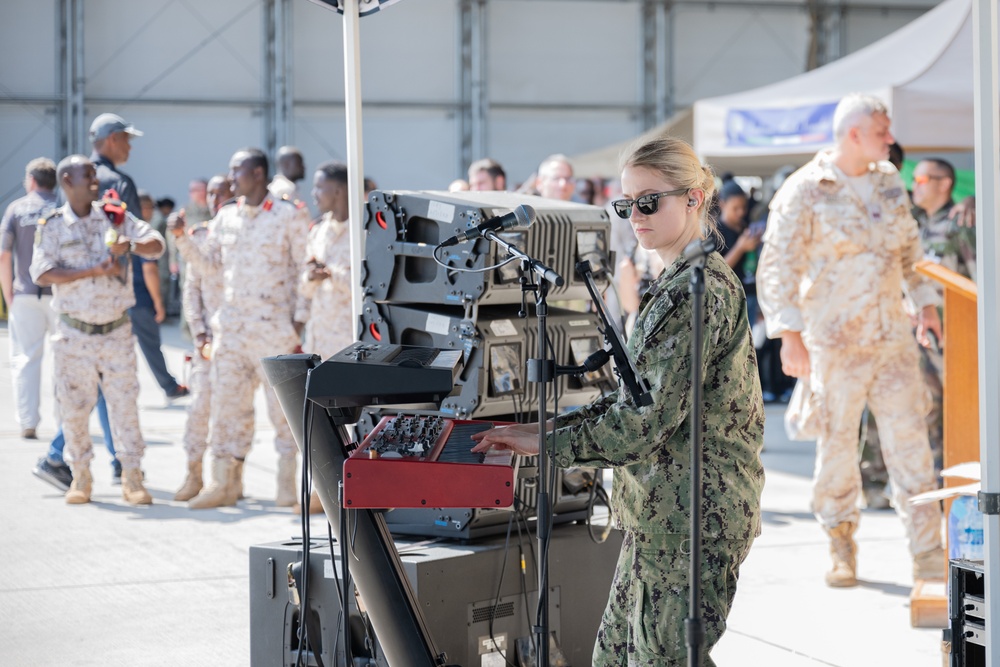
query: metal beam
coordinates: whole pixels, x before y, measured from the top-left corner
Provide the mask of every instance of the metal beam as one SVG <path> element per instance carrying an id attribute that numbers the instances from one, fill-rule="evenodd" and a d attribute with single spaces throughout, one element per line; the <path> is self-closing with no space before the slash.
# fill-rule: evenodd
<path id="1" fill-rule="evenodd" d="M 59 74 L 60 134 L 58 141 L 61 154 L 66 155 L 74 153 L 89 153 L 89 147 L 85 130 L 85 113 L 84 36 L 84 0 L 60 0 L 59 11 L 59 46 L 58 61 L 61 65 Z"/>
<path id="2" fill-rule="evenodd" d="M 488 94 L 488 80 L 487 73 L 488 65 L 487 20 L 488 6 L 486 0 L 473 0 L 472 7 L 471 62 L 471 143 L 472 161 L 487 156 L 489 152 L 487 128 L 490 105 Z"/>
<path id="3" fill-rule="evenodd" d="M 458 121 L 459 141 L 458 162 L 455 173 L 461 174 L 473 159 L 472 114 L 472 35 L 473 29 L 472 0 L 460 0 L 458 7 L 459 14 L 458 29 L 458 53 L 456 78 L 458 95 Z"/>
<path id="4" fill-rule="evenodd" d="M 659 43 L 657 25 L 657 0 L 643 0 L 640 13 L 641 47 L 639 69 L 641 86 L 640 95 L 642 111 L 641 116 L 641 126 L 643 131 L 647 130 L 654 126 L 657 121 L 656 112 L 659 84 L 662 78 L 657 66 L 658 62 L 657 56 Z"/>

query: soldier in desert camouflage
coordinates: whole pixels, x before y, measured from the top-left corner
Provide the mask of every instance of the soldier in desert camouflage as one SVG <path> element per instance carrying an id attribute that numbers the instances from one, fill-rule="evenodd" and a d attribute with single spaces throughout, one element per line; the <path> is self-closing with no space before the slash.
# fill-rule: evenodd
<path id="1" fill-rule="evenodd" d="M 121 260 L 129 251 L 147 259 L 155 259 L 165 251 L 164 237 L 119 206 L 109 213 L 97 204 L 99 185 L 95 164 L 81 154 L 64 158 L 57 167 L 57 180 L 68 202 L 52 216 L 38 223 L 30 274 L 38 286 L 53 286 L 53 307 L 59 315 L 58 329 L 53 339 L 55 385 L 73 477 L 65 502 L 72 504 L 90 503 L 93 483 L 91 472 L 92 446 L 88 430 L 89 415 L 96 403 L 99 383 L 106 399 L 118 457 L 122 467 L 122 495 L 130 505 L 149 504 L 153 501 L 144 486 L 140 465 L 145 445 L 140 431 L 136 398 L 139 392 L 134 341 L 127 309 L 136 303 L 129 274 L 131 262 Z"/>
<path id="2" fill-rule="evenodd" d="M 820 421 L 812 509 L 828 533 L 833 566 L 826 576 L 827 585 L 838 587 L 857 585 L 856 545 L 853 538 L 859 518 L 857 502 L 861 484 L 858 463 L 858 426 L 866 402 L 876 417 L 892 483 L 895 508 L 906 528 L 915 579 L 943 578 L 944 566 L 939 505 L 909 506 L 909 497 L 936 487 L 925 421 L 926 396 L 909 319 L 900 296 L 904 291 L 918 311 L 917 339 L 926 346 L 929 332 L 941 336 L 935 288 L 915 272 L 913 264 L 923 256 L 917 224 L 910 213 L 910 201 L 898 172 L 886 159 L 893 139 L 886 107 L 876 98 L 852 94 L 841 101 L 834 116 L 835 147 L 817 154 L 812 161 L 791 176 L 774 197 L 758 274 L 758 288 L 769 337 L 782 337 L 782 362 L 785 373 L 809 382 Z"/>
<path id="3" fill-rule="evenodd" d="M 223 292 L 221 271 L 200 272 L 189 266 L 182 290 L 182 311 L 195 345 L 188 381 L 192 398 L 187 411 L 184 436 L 184 446 L 188 461 L 188 473 L 184 483 L 173 498 L 179 501 L 189 501 L 203 489 L 203 458 L 207 448 L 210 430 L 211 392 L 211 366 L 212 338 L 211 319 L 217 310 Z M 217 175 L 208 181 L 206 201 L 213 216 L 231 197 L 232 184 L 226 175 Z M 197 245 L 204 244 L 208 231 L 208 220 L 189 227 L 188 234 Z M 242 482 L 240 479 L 238 497 L 242 497 Z"/>
<path id="4" fill-rule="evenodd" d="M 622 175 L 624 199 L 612 203 L 619 217 L 629 218 L 641 246 L 658 254 L 666 267 L 640 301 L 639 314 L 628 344 L 640 373 L 651 385 L 654 402 L 650 407 L 636 406 L 628 392 L 619 390 L 590 405 L 556 418 L 549 446 L 555 448 L 555 465 L 614 467 L 612 508 L 617 526 L 624 531 L 624 541 L 607 606 L 598 633 L 592 665 L 683 665 L 687 654 L 683 622 L 688 613 L 688 574 L 690 554 L 690 425 L 692 309 L 689 287 L 691 268 L 680 253 L 687 244 L 708 232 L 707 210 L 715 187 L 711 170 L 702 166 L 690 146 L 679 140 L 664 137 L 641 146 L 626 160 Z M 718 253 L 710 254 L 705 268 L 704 367 L 704 473 L 701 499 L 703 547 L 701 581 L 706 654 L 724 633 L 741 565 L 760 530 L 760 497 L 765 477 L 759 456 L 763 443 L 764 410 L 742 284 Z M 497 446 L 526 456 L 538 454 L 538 424 L 493 429 L 476 436 L 475 452 Z"/>
<path id="5" fill-rule="evenodd" d="M 302 327 L 308 315 L 306 301 L 297 296 L 298 277 L 305 262 L 305 248 L 309 222 L 308 213 L 302 204 L 275 198 L 268 192 L 268 160 L 261 150 L 249 148 L 236 152 L 229 163 L 235 199 L 223 206 L 211 222 L 203 245 L 197 245 L 184 232 L 184 215 L 172 216 L 168 225 L 185 260 L 199 272 L 221 271 L 222 297 L 211 323 L 213 335 L 211 384 L 212 388 L 210 446 L 213 454 L 212 483 L 188 502 L 192 510 L 234 504 L 239 497 L 243 463 L 252 443 L 254 428 L 253 394 L 258 384 L 263 383 L 270 418 L 276 431 L 275 447 L 279 454 L 276 505 L 289 507 L 295 504 L 296 446 L 275 394 L 264 378 L 260 358 L 295 351 L 299 346 Z"/>

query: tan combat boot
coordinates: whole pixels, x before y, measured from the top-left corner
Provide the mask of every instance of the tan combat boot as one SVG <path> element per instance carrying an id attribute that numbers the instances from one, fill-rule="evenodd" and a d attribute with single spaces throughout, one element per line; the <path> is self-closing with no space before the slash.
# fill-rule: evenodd
<path id="1" fill-rule="evenodd" d="M 831 587 L 852 587 L 857 585 L 856 570 L 856 561 L 857 547 L 853 537 L 856 527 L 853 522 L 844 522 L 827 531 L 831 537 L 830 549 L 833 565 L 832 569 L 825 576 L 826 584 Z"/>
<path id="2" fill-rule="evenodd" d="M 235 500 L 241 500 L 245 499 L 243 483 L 244 460 L 238 459 L 234 459 L 235 464 L 234 473 L 234 488 Z"/>
<path id="3" fill-rule="evenodd" d="M 175 494 L 174 500 L 179 501 L 188 501 L 197 495 L 202 489 L 204 485 L 203 478 L 203 460 L 198 460 L 188 462 L 188 473 L 183 485 Z"/>
<path id="4" fill-rule="evenodd" d="M 279 458 L 277 474 L 277 491 L 275 504 L 279 507 L 293 507 L 296 503 L 297 498 L 295 474 L 296 472 L 296 456 Z"/>
<path id="5" fill-rule="evenodd" d="M 123 468 L 122 475 L 122 494 L 125 501 L 131 505 L 147 505 L 152 504 L 152 498 L 146 489 L 143 484 L 143 474 L 139 467 Z"/>
<path id="6" fill-rule="evenodd" d="M 204 488 L 198 495 L 190 500 L 188 505 L 190 509 L 208 509 L 235 505 L 235 496 L 233 492 L 232 474 L 236 463 L 232 457 L 225 457 L 221 458 L 215 457 L 212 461 L 212 480 L 208 487 Z"/>
<path id="7" fill-rule="evenodd" d="M 69 489 L 65 495 L 65 500 L 67 504 L 85 504 L 91 502 L 92 486 L 92 476 L 90 472 L 89 466 L 72 466 L 73 479 Z"/>
<path id="8" fill-rule="evenodd" d="M 231 474 L 229 493 L 227 505 L 235 505 L 237 501 L 244 498 L 243 491 L 243 478 L 244 460 L 233 458 L 233 467 L 230 474 Z"/>
<path id="9" fill-rule="evenodd" d="M 931 580 L 937 581 L 945 579 L 945 572 L 946 562 L 944 550 L 941 546 L 913 557 L 913 576 L 914 580 Z"/>

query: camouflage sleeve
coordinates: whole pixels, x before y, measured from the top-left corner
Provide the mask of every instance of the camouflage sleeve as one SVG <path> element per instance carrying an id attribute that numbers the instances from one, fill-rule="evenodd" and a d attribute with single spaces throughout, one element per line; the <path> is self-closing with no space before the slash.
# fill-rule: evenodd
<path id="1" fill-rule="evenodd" d="M 969 275 L 973 281 L 977 281 L 977 267 L 976 240 L 974 228 L 967 228 L 963 227 L 958 230 L 955 241 L 960 263 L 964 265 Z"/>
<path id="2" fill-rule="evenodd" d="M 801 194 L 786 183 L 772 201 L 757 272 L 758 299 L 765 321 L 768 337 L 777 339 L 784 331 L 802 331 L 804 327 L 799 300 L 799 286 L 808 269 L 808 245 L 812 237 L 813 216 L 811 202 L 805 201 Z"/>
<path id="3" fill-rule="evenodd" d="M 931 281 L 918 273 L 915 268 L 915 264 L 924 258 L 924 252 L 917 223 L 908 210 L 903 213 L 906 217 L 907 232 L 901 254 L 903 285 L 906 297 L 910 299 L 918 310 L 928 306 L 939 306 L 941 302 L 937 292 Z"/>
<path id="4" fill-rule="evenodd" d="M 188 266 L 182 289 L 182 311 L 184 319 L 188 324 L 191 335 L 196 338 L 207 333 L 208 327 L 203 318 L 204 310 L 204 302 L 202 294 L 202 284 L 201 275 L 194 266 Z"/>
<path id="5" fill-rule="evenodd" d="M 145 259 L 151 260 L 155 260 L 162 256 L 166 249 L 166 244 L 165 240 L 161 234 L 153 229 L 148 223 L 139 219 L 130 213 L 127 213 L 125 221 L 123 224 L 123 234 L 135 242 L 144 243 L 152 241 L 159 241 L 160 245 L 160 251 L 150 254 L 136 252 L 135 254 Z"/>
<path id="6" fill-rule="evenodd" d="M 50 224 L 40 224 L 36 229 L 36 233 L 32 259 L 29 271 L 31 278 L 37 284 L 40 277 L 48 271 L 59 267 L 59 251 L 60 245 L 58 235 Z"/>
<path id="7" fill-rule="evenodd" d="M 593 402 L 587 405 L 576 408 L 556 417 L 556 424 L 557 428 L 561 428 L 577 424 L 585 420 L 595 418 L 606 413 L 611 406 L 618 402 L 620 389 L 616 389 L 607 395 L 597 399 Z"/>
<path id="8" fill-rule="evenodd" d="M 308 264 L 304 263 L 300 272 L 298 286 L 298 296 L 307 300 L 311 300 L 319 286 L 321 281 L 310 280 L 309 276 L 311 268 Z M 306 261 L 314 256 L 317 238 L 321 225 L 317 224 L 310 229 L 307 236 L 307 240 Z"/>
<path id="9" fill-rule="evenodd" d="M 221 250 L 215 230 L 217 219 L 211 222 L 204 242 L 199 244 L 194 243 L 186 232 L 175 238 L 176 247 L 183 259 L 204 276 L 216 270 L 221 264 Z"/>
<path id="10" fill-rule="evenodd" d="M 296 209 L 292 223 L 286 227 L 290 253 L 290 270 L 293 274 L 293 284 L 296 282 L 307 259 L 307 248 L 308 230 L 310 221 L 307 208 Z M 297 291 L 295 308 L 293 318 L 295 322 L 304 323 L 308 321 L 310 308 L 310 299 L 304 295 L 301 291 Z"/>
<path id="11" fill-rule="evenodd" d="M 640 371 L 651 386 L 653 401 L 651 406 L 639 406 L 619 395 L 616 402 L 598 401 L 597 410 L 583 412 L 573 425 L 560 427 L 548 442 L 556 451 L 555 463 L 563 468 L 574 465 L 623 466 L 633 464 L 656 455 L 675 432 L 689 418 L 691 377 L 690 354 L 692 339 L 691 323 L 692 309 L 690 300 L 685 298 L 665 318 L 663 328 L 650 337 L 637 356 Z M 703 342 L 703 377 L 707 377 L 714 346 L 720 337 L 730 338 L 733 325 L 726 300 L 708 293 L 705 304 L 705 334 Z"/>

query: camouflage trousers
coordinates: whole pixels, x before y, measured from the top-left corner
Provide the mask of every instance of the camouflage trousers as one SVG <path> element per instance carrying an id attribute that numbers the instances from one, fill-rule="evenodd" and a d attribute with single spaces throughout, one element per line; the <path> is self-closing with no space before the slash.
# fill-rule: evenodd
<path id="1" fill-rule="evenodd" d="M 254 432 L 254 394 L 258 384 L 263 385 L 269 418 L 275 430 L 275 448 L 281 458 L 295 457 L 297 449 L 290 430 L 277 398 L 266 378 L 260 360 L 265 357 L 290 352 L 295 346 L 295 341 L 289 345 L 275 344 L 273 337 L 262 335 L 254 339 L 227 340 L 222 334 L 214 339 L 215 348 L 210 374 L 212 387 L 210 444 L 214 457 L 221 458 L 228 456 L 243 459 L 251 449 Z"/>
<path id="2" fill-rule="evenodd" d="M 684 666 L 687 659 L 685 620 L 689 614 L 689 592 L 690 542 L 685 535 L 636 533 L 626 531 L 607 605 L 598 632 L 592 664 L 599 667 L 612 666 Z M 702 605 L 701 614 L 704 625 L 703 666 L 715 666 L 708 654 L 726 630 L 726 620 L 735 595 L 739 568 L 749 551 L 750 543 L 732 540 L 705 540 L 703 544 L 701 587 Z"/>
<path id="3" fill-rule="evenodd" d="M 930 403 L 926 417 L 928 437 L 934 463 L 935 479 L 937 480 L 943 467 L 943 355 L 940 350 L 927 348 L 917 345 L 920 356 L 920 368 L 925 387 L 929 394 Z M 888 473 L 881 450 L 881 445 L 876 421 L 869 410 L 867 418 L 864 441 L 862 445 L 862 463 L 861 468 L 862 480 L 864 487 L 884 487 L 888 479 Z"/>
<path id="4" fill-rule="evenodd" d="M 93 456 L 89 427 L 90 414 L 96 404 L 99 384 L 106 399 L 110 424 L 117 457 L 124 468 L 136 468 L 140 466 L 145 446 L 139 424 L 137 400 L 139 391 L 134 340 L 129 322 L 106 334 L 86 334 L 59 322 L 56 334 L 53 338 L 55 392 L 65 435 L 67 458 L 73 466 L 88 466 Z"/>
<path id="5" fill-rule="evenodd" d="M 209 438 L 212 393 L 211 388 L 211 361 L 203 358 L 197 348 L 192 355 L 188 384 L 191 396 L 191 401 L 188 408 L 184 436 L 184 448 L 189 462 L 202 460 L 208 446 Z"/>
<path id="6" fill-rule="evenodd" d="M 908 342 L 861 349 L 810 349 L 812 372 L 810 381 L 820 418 L 821 435 L 818 440 L 812 504 L 812 510 L 825 528 L 830 529 L 843 522 L 859 522 L 857 503 L 861 482 L 858 460 L 858 427 L 866 403 L 878 421 L 884 457 L 892 484 L 894 506 L 906 529 L 911 553 L 919 554 L 941 546 L 941 512 L 937 503 L 910 507 L 910 496 L 937 488 L 926 428 L 926 391 L 920 375 L 918 351 Z"/>

